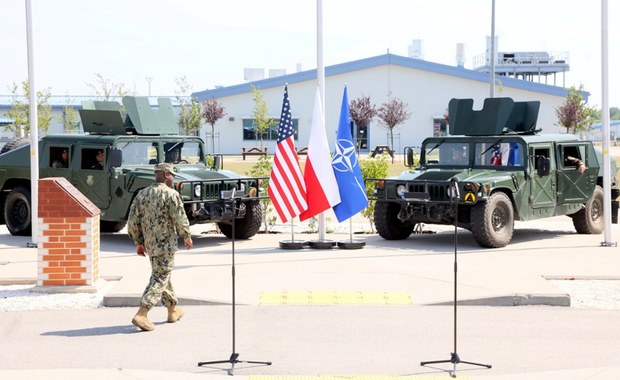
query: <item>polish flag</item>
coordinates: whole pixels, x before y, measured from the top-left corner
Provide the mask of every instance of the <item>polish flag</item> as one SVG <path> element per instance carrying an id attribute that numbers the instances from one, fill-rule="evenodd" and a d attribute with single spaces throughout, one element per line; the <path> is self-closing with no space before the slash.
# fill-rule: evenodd
<path id="1" fill-rule="evenodd" d="M 304 172 L 304 178 L 306 186 L 307 200 L 308 208 L 299 215 L 301 221 L 308 219 L 328 209 L 341 202 L 337 181 L 333 170 L 332 161 L 325 130 L 325 126 L 321 107 L 320 96 L 318 87 L 317 87 L 315 99 L 314 109 L 309 141 L 307 157 Z"/>

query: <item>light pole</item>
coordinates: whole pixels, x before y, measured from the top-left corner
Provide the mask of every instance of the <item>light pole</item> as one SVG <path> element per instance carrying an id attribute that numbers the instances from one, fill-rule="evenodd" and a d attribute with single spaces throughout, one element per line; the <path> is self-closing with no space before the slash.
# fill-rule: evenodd
<path id="1" fill-rule="evenodd" d="M 152 82 L 154 78 L 152 77 L 147 77 L 145 78 L 148 83 L 148 95 L 150 98 L 151 94 L 151 82 Z"/>

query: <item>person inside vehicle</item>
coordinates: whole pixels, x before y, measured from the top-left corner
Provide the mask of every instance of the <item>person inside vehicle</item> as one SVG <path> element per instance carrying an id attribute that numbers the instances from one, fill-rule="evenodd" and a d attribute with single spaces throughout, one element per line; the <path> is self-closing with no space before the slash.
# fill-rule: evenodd
<path id="1" fill-rule="evenodd" d="M 55 159 L 52 163 L 52 167 L 57 168 L 68 168 L 69 158 L 69 154 L 68 149 L 64 148 L 61 153 L 60 159 Z"/>
<path id="2" fill-rule="evenodd" d="M 178 146 L 176 148 L 166 151 L 166 155 L 165 162 L 168 163 L 177 164 L 182 161 L 181 160 L 180 150 Z"/>
<path id="3" fill-rule="evenodd" d="M 567 154 L 564 159 L 564 165 L 567 166 L 572 166 L 576 167 L 577 171 L 580 173 L 584 173 L 586 169 L 586 167 L 583 161 L 578 158 L 571 156 Z"/>
<path id="4" fill-rule="evenodd" d="M 94 163 L 91 165 L 90 169 L 101 170 L 105 169 L 104 168 L 104 154 L 103 150 L 99 149 L 100 150 L 97 150 Z"/>

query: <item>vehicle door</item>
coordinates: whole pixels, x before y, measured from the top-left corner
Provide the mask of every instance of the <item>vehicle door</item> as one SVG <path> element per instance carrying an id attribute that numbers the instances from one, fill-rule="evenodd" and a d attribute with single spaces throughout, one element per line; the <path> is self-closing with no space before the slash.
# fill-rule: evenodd
<path id="1" fill-rule="evenodd" d="M 110 179 L 113 174 L 109 168 L 107 156 L 109 149 L 105 146 L 89 146 L 85 147 L 80 147 L 76 153 L 78 157 L 74 157 L 74 166 L 75 170 L 73 171 L 71 183 L 84 195 L 99 208 L 103 210 L 107 209 L 110 204 Z"/>
<path id="2" fill-rule="evenodd" d="M 557 185 L 555 161 L 553 160 L 551 155 L 553 151 L 551 144 L 531 144 L 528 149 L 528 171 L 530 178 L 530 206 L 533 208 L 541 208 L 554 207 L 556 204 L 556 197 Z M 540 175 L 537 170 L 537 165 L 539 161 L 544 159 L 549 163 L 549 171 L 548 175 Z"/>
<path id="3" fill-rule="evenodd" d="M 570 203 L 577 203 L 586 202 L 590 197 L 596 183 L 596 174 L 597 170 L 592 174 L 593 169 L 590 164 L 594 158 L 589 157 L 590 153 L 588 148 L 591 144 L 584 142 L 575 142 L 558 144 L 556 151 L 556 155 L 558 163 L 557 178 L 558 183 L 557 204 Z M 577 160 L 582 162 L 590 168 L 583 173 L 579 172 Z M 597 167 L 599 165 L 592 165 Z"/>

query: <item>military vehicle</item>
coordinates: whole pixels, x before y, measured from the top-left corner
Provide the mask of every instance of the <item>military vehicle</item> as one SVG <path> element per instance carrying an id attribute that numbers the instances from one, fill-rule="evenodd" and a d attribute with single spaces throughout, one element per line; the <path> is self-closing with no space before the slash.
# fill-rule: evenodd
<path id="1" fill-rule="evenodd" d="M 100 223 L 102 232 L 119 232 L 126 224 L 130 205 L 138 192 L 154 182 L 154 164 L 161 162 L 171 162 L 175 164 L 174 188 L 181 194 L 190 223 L 216 223 L 223 234 L 230 238 L 234 229 L 236 239 L 247 239 L 258 233 L 262 220 L 262 209 L 259 191 L 261 178 L 242 177 L 222 167 L 222 155 L 206 157 L 204 143 L 199 137 L 179 135 L 170 99 L 158 98 L 158 108 L 152 108 L 146 97 L 122 97 L 122 107 L 118 102 L 96 101 L 80 110 L 80 116 L 85 134 L 47 135 L 39 141 L 39 157 L 40 177 L 64 177 L 101 210 Z M 8 143 L 0 156 L 0 215 L 12 235 L 31 235 L 30 144 L 22 139 Z"/>
<path id="2" fill-rule="evenodd" d="M 405 148 L 406 165 L 411 167 L 396 177 L 387 179 L 371 179 L 376 185 L 375 196 L 374 224 L 379 235 L 388 240 L 405 239 L 424 223 L 430 224 L 455 225 L 470 230 L 476 242 L 483 247 L 497 248 L 507 245 L 512 239 L 515 220 L 524 221 L 561 215 L 571 216 L 576 232 L 583 234 L 598 234 L 604 230 L 603 209 L 604 205 L 602 159 L 590 141 L 581 141 L 571 134 L 540 134 L 536 126 L 540 102 L 515 102 L 510 98 L 485 99 L 483 110 L 473 111 L 473 99 L 453 99 L 449 102 L 448 115 L 450 136 L 426 137 L 421 146 L 418 167 L 413 170 L 414 148 Z M 618 198 L 617 178 L 612 177 L 612 200 Z M 612 176 L 618 172 L 612 163 Z"/>

